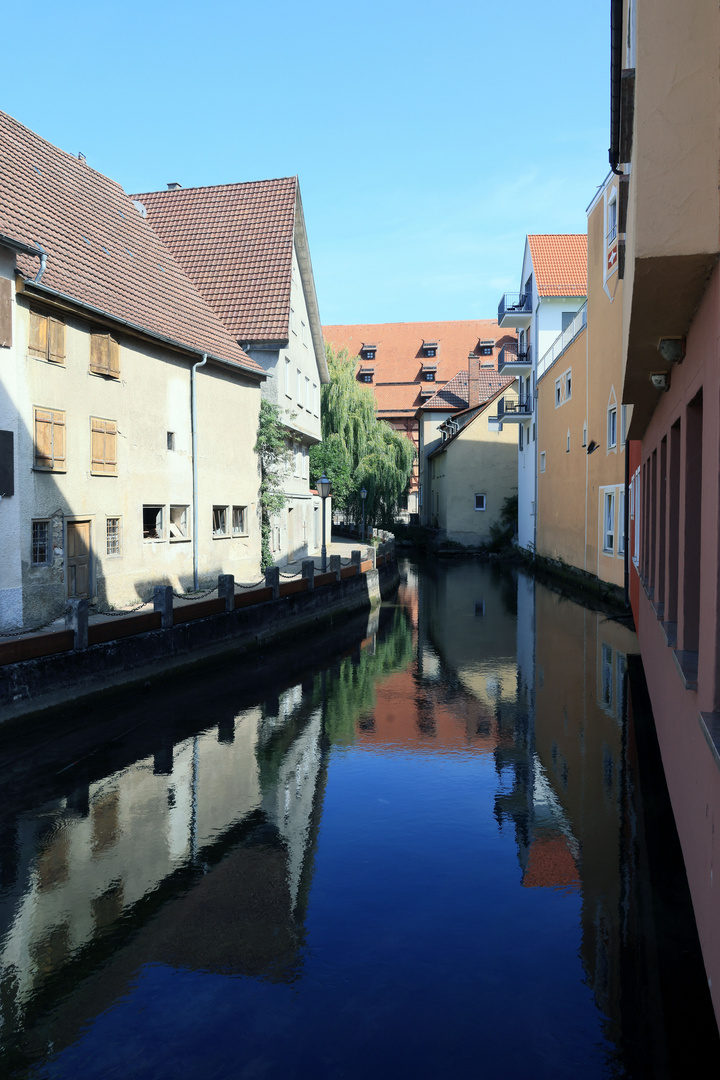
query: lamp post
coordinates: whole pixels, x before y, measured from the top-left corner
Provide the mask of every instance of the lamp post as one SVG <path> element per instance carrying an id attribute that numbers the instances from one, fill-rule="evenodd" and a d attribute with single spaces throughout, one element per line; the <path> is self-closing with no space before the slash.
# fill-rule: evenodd
<path id="1" fill-rule="evenodd" d="M 323 471 L 323 475 L 317 483 L 318 490 L 322 500 L 322 546 L 321 550 L 322 568 L 324 574 L 327 570 L 326 528 L 326 500 L 330 492 L 331 482 Z"/>
<path id="2" fill-rule="evenodd" d="M 365 537 L 365 501 L 368 493 L 364 486 L 362 487 L 360 494 L 362 502 L 362 540 L 364 543 Z"/>

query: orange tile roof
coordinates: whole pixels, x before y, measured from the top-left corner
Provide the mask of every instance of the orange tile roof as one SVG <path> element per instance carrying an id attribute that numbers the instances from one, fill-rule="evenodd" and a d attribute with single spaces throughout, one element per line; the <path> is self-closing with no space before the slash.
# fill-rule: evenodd
<path id="1" fill-rule="evenodd" d="M 538 292 L 539 296 L 587 296 L 587 234 L 534 234 L 527 237 L 530 249 Z"/>
<path id="2" fill-rule="evenodd" d="M 383 418 L 413 414 L 423 402 L 420 391 L 434 385 L 422 379 L 423 361 L 436 365 L 435 383 L 441 386 L 453 377 L 463 365 L 466 369 L 468 353 L 477 350 L 481 340 L 493 340 L 496 346 L 493 357 L 481 357 L 481 361 L 491 361 L 496 370 L 498 349 L 507 341 L 516 339 L 499 328 L 496 320 L 460 320 L 443 322 L 324 326 L 323 331 L 325 341 L 339 350 L 346 347 L 352 356 L 358 354 L 364 342 L 376 343 L 377 351 L 373 361 L 374 373 L 372 388 L 376 399 L 379 416 Z M 438 351 L 435 357 L 425 359 L 422 348 L 423 341 L 438 341 Z"/>
<path id="3" fill-rule="evenodd" d="M 562 888 L 576 892 L 580 887 L 580 878 L 577 865 L 564 837 L 541 835 L 533 838 L 528 851 L 528 863 L 522 879 L 522 885 L 529 888 L 540 887 Z"/>
<path id="4" fill-rule="evenodd" d="M 146 207 L 150 223 L 234 337 L 243 342 L 287 341 L 289 334 L 290 299 L 296 200 L 298 193 L 297 176 L 278 179 L 144 193 L 133 196 Z"/>
<path id="5" fill-rule="evenodd" d="M 240 348 L 120 186 L 91 167 L 52 145 L 9 116 L 0 112 L 0 232 L 47 252 L 47 261 L 40 285 L 154 335 L 167 338 L 194 351 L 204 352 L 264 375 L 263 369 Z M 36 258 L 21 254 L 17 264 L 24 276 L 34 278 L 40 266 Z"/>
<path id="6" fill-rule="evenodd" d="M 468 409 L 468 384 L 469 376 L 467 368 L 458 373 L 440 390 L 431 398 L 422 404 L 422 410 L 439 410 L 443 411 L 463 409 Z M 503 375 L 494 370 L 480 368 L 480 394 L 479 403 L 483 404 L 499 390 L 504 388 L 515 381 L 515 376 Z"/>

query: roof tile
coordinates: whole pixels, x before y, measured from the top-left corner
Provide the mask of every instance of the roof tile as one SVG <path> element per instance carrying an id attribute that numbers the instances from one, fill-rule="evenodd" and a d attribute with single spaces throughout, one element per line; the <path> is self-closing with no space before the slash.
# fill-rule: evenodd
<path id="1" fill-rule="evenodd" d="M 583 297 L 587 295 L 587 234 L 534 234 L 527 237 L 531 254 L 538 292 L 539 296 L 579 296 Z"/>

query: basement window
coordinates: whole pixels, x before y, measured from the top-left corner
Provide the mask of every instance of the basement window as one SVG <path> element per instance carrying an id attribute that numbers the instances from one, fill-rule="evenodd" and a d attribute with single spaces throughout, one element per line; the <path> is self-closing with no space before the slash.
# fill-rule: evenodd
<path id="1" fill-rule="evenodd" d="M 170 507 L 170 541 L 189 540 L 188 519 L 188 506 L 184 505 L 174 505 Z"/>
<path id="2" fill-rule="evenodd" d="M 475 499 L 475 507 L 474 507 L 476 511 L 484 511 L 486 508 L 486 497 L 485 493 L 476 493 L 474 497 Z"/>
<path id="3" fill-rule="evenodd" d="M 46 565 L 50 563 L 50 554 L 49 521 L 33 521 L 32 526 L 32 565 Z"/>
<path id="4" fill-rule="evenodd" d="M 227 507 L 219 506 L 213 507 L 213 538 L 219 538 L 228 536 L 227 519 Z"/>
<path id="5" fill-rule="evenodd" d="M 163 506 L 143 506 L 143 540 L 164 540 Z"/>

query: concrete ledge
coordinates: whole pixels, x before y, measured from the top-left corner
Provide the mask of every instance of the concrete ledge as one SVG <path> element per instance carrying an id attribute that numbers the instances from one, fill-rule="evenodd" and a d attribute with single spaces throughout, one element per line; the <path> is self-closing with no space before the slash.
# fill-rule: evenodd
<path id="1" fill-rule="evenodd" d="M 86 649 L 30 659 L 0 667 L 0 720 L 28 714 L 125 683 L 147 680 L 151 676 L 223 652 L 246 652 L 258 646 L 303 635 L 303 648 L 307 647 L 309 628 L 376 606 L 396 589 L 399 582 L 398 564 L 394 561 L 360 576 L 352 566 L 353 576 L 319 589 L 308 590 L 304 581 L 305 591 L 263 603 L 199 617 L 175 625 L 100 644 L 90 644 Z"/>

